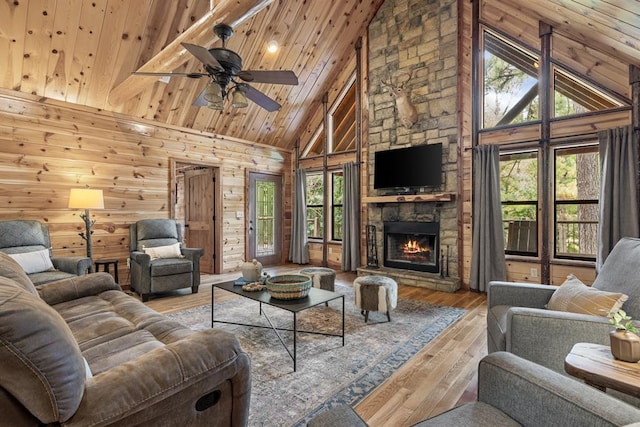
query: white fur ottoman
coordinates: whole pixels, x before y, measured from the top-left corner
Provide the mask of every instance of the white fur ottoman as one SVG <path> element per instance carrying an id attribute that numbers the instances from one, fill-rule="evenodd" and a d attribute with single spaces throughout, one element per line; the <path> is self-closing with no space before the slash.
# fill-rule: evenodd
<path id="1" fill-rule="evenodd" d="M 360 309 L 365 318 L 366 323 L 368 320 L 369 311 L 375 311 L 382 312 L 387 314 L 388 321 L 391 321 L 390 315 L 390 311 L 396 307 L 397 303 L 397 284 L 395 280 L 384 276 L 376 275 L 370 275 L 368 276 L 360 276 L 355 279 L 353 283 L 356 307 Z"/>
<path id="2" fill-rule="evenodd" d="M 300 273 L 310 276 L 312 279 L 312 287 L 319 288 L 325 290 L 331 291 L 335 291 L 335 283 L 336 273 L 333 269 L 325 267 L 307 267 L 300 270 Z M 328 307 L 328 301 L 324 304 Z"/>
<path id="3" fill-rule="evenodd" d="M 308 267 L 300 270 L 300 273 L 306 275 L 310 276 L 312 279 L 312 285 L 313 287 L 331 291 L 335 291 L 335 283 L 336 273 L 333 269 L 325 267 Z"/>

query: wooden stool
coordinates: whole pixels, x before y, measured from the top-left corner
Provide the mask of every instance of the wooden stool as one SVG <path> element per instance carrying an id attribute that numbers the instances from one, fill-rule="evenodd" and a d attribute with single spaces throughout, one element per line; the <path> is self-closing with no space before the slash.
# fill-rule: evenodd
<path id="1" fill-rule="evenodd" d="M 95 261 L 95 266 L 96 272 L 100 272 L 100 266 L 103 266 L 103 271 L 109 273 L 110 273 L 110 265 L 114 265 L 114 274 L 113 274 L 115 282 L 118 283 L 118 260 L 116 259 L 107 259 L 109 260 L 105 260 Z"/>
<path id="2" fill-rule="evenodd" d="M 397 303 L 397 284 L 395 280 L 384 276 L 374 275 L 360 276 L 355 279 L 353 283 L 356 307 L 360 309 L 365 318 L 365 324 L 368 320 L 369 311 L 376 311 L 386 313 L 388 321 L 391 321 L 390 315 L 390 311 L 396 307 Z"/>

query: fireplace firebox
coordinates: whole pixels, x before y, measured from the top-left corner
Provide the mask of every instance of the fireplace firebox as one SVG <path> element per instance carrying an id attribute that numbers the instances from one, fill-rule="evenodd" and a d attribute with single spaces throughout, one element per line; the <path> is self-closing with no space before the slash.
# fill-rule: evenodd
<path id="1" fill-rule="evenodd" d="M 439 244 L 439 222 L 405 222 L 395 221 L 393 222 L 384 222 L 384 265 L 388 267 L 435 273 L 440 271 L 439 261 L 440 257 Z"/>

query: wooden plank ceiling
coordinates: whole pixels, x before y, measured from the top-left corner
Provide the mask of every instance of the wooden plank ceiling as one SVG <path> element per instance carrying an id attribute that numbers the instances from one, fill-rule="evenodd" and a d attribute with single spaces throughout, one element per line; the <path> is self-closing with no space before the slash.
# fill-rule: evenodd
<path id="1" fill-rule="evenodd" d="M 354 54 L 354 44 L 384 0 L 307 1 L 303 0 L 221 0 L 213 2 L 202 0 L 20 0 L 0 2 L 0 86 L 15 90 L 153 120 L 172 125 L 222 134 L 284 148 L 291 148 L 309 120 L 321 105 L 322 94 L 330 89 L 341 69 Z M 235 25 L 235 33 L 226 46 L 243 57 L 243 69 L 264 70 L 293 69 L 300 81 L 298 86 L 258 84 L 253 85 L 283 105 L 279 111 L 270 113 L 251 103 L 246 109 L 234 109 L 228 104 L 222 112 L 190 105 L 207 83 L 206 79 L 172 78 L 168 84 L 146 77 L 130 77 L 132 72 L 141 68 L 161 72 L 202 72 L 201 63 L 181 48 L 179 41 L 185 41 L 205 47 L 221 46 L 211 29 L 219 21 Z M 510 11 L 536 17 L 553 25 L 557 31 L 630 64 L 640 65 L 640 0 L 549 0 L 534 2 L 530 0 L 499 0 Z M 274 55 L 266 52 L 266 43 L 273 39 L 280 43 L 280 51 Z"/>

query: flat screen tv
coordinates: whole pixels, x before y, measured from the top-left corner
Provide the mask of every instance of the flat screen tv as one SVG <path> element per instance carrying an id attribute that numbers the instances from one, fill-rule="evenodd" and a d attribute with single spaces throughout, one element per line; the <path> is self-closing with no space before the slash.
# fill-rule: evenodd
<path id="1" fill-rule="evenodd" d="M 381 189 L 431 187 L 441 186 L 442 180 L 442 143 L 427 144 L 398 149 L 387 150 L 375 152 L 374 167 L 374 189 Z"/>

